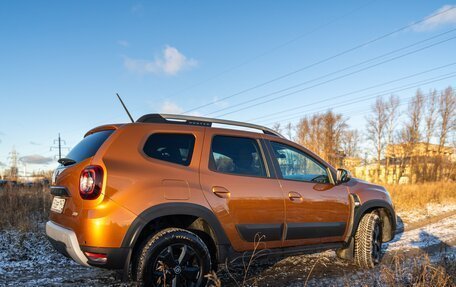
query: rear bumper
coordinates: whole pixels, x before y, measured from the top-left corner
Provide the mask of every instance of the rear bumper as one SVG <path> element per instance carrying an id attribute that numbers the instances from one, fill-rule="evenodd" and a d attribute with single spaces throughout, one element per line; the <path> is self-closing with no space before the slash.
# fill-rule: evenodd
<path id="1" fill-rule="evenodd" d="M 78 263 L 84 266 L 89 266 L 87 257 L 83 253 L 81 249 L 77 240 L 76 234 L 72 230 L 64 228 L 56 224 L 49 220 L 46 224 L 46 233 L 50 241 L 54 248 L 64 255 L 71 258 Z"/>
<path id="2" fill-rule="evenodd" d="M 130 255 L 131 248 L 105 248 L 82 246 L 79 245 L 75 232 L 69 229 L 60 226 L 49 220 L 46 224 L 46 233 L 49 240 L 55 249 L 67 257 L 72 259 L 83 266 L 94 266 L 109 269 L 123 269 L 128 261 Z M 101 253 L 107 255 L 107 261 L 104 263 L 100 263 L 92 261 L 85 256 L 83 252 Z"/>

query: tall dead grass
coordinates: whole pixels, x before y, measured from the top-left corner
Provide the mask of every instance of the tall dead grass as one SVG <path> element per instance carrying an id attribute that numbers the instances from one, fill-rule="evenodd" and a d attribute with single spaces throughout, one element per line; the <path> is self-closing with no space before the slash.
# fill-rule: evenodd
<path id="1" fill-rule="evenodd" d="M 396 211 L 401 211 L 419 208 L 424 208 L 428 203 L 447 204 L 456 203 L 456 182 L 435 182 L 431 183 L 416 184 L 402 185 L 386 185 L 387 190 L 390 192 Z"/>
<path id="2" fill-rule="evenodd" d="M 393 257 L 391 264 L 386 264 L 382 265 L 380 279 L 383 286 L 395 286 L 404 287 L 408 286 L 423 287 L 433 286 L 446 287 L 455 286 L 456 263 L 453 258 L 439 258 L 438 262 L 432 262 L 427 254 L 422 255 L 412 259 L 408 259 L 405 255 L 397 255 Z"/>
<path id="3" fill-rule="evenodd" d="M 14 229 L 24 231 L 34 231 L 38 230 L 41 224 L 48 218 L 50 205 L 51 205 L 51 196 L 48 187 L 44 186 L 24 187 L 11 187 L 8 186 L 0 188 L 0 230 L 9 229 Z"/>

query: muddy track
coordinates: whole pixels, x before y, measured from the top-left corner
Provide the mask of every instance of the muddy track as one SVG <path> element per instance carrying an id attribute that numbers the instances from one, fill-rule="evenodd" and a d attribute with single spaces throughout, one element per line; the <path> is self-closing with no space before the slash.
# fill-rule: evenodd
<path id="1" fill-rule="evenodd" d="M 431 224 L 438 222 L 446 218 L 456 215 L 456 210 L 451 211 L 447 212 L 421 220 L 420 221 L 406 224 L 406 226 L 403 225 L 395 231 L 396 236 L 397 234 L 413 230 L 424 227 Z"/>
<path id="2" fill-rule="evenodd" d="M 327 251 L 318 253 L 282 258 L 274 257 L 261 259 L 250 268 L 247 278 L 250 286 L 255 282 L 257 286 L 303 286 L 307 279 L 307 286 L 360 286 L 360 278 L 372 278 L 381 274 L 382 268 L 390 266 L 395 254 L 413 258 L 420 254 L 428 254 L 432 256 L 443 253 L 452 255 L 453 261 L 456 256 L 456 233 L 456 211 L 441 214 L 412 224 L 408 224 L 397 233 L 393 241 L 383 245 L 386 250 L 382 264 L 371 270 L 366 271 L 358 268 L 351 263 L 337 258 L 334 251 Z M 46 239 L 44 233 L 23 233 L 16 231 L 2 231 L 0 235 L 0 286 L 129 286 L 120 281 L 118 275 L 114 272 L 96 268 L 88 268 L 80 266 L 68 259 L 55 252 Z M 223 286 L 238 286 L 221 265 L 219 276 L 222 280 Z M 242 265 L 230 266 L 231 273 L 240 284 L 245 273 Z"/>

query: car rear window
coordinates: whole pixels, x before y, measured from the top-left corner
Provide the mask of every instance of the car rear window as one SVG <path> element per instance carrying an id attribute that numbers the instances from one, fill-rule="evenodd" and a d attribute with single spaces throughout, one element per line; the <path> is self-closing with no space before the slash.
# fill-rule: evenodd
<path id="1" fill-rule="evenodd" d="M 113 132 L 115 130 L 104 130 L 91 134 L 87 136 L 74 147 L 66 157 L 75 161 L 78 162 L 82 161 L 90 157 L 94 156 L 100 147 Z"/>
<path id="2" fill-rule="evenodd" d="M 146 142 L 143 150 L 145 154 L 152 158 L 170 162 L 186 166 L 190 164 L 192 156 L 195 140 L 194 135 L 190 134 L 181 134 L 161 133 L 157 133 L 151 135 Z"/>

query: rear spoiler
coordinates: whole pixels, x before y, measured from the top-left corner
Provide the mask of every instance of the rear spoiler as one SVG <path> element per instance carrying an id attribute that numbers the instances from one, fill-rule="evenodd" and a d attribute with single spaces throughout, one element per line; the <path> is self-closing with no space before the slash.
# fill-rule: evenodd
<path id="1" fill-rule="evenodd" d="M 116 130 L 125 124 L 107 124 L 109 125 L 104 125 L 96 127 L 88 131 L 84 136 L 84 137 L 88 137 L 87 136 L 100 131 L 111 130 Z"/>

